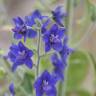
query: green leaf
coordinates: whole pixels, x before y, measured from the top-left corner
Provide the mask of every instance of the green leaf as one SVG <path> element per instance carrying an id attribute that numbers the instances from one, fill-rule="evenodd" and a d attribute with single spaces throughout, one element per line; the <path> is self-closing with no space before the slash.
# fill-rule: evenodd
<path id="1" fill-rule="evenodd" d="M 24 89 L 26 92 L 26 93 L 31 94 L 33 93 L 33 84 L 32 84 L 35 77 L 31 72 L 26 72 L 24 76 L 24 80 L 23 80 L 21 85 Z"/>
<path id="2" fill-rule="evenodd" d="M 83 90 L 81 91 L 79 91 L 75 92 L 79 95 L 77 96 L 90 96 L 92 95 L 88 92 Z"/>
<path id="3" fill-rule="evenodd" d="M 0 80 L 4 78 L 6 75 L 6 73 L 3 67 L 0 67 Z"/>
<path id="4" fill-rule="evenodd" d="M 50 56 L 47 55 L 41 58 L 40 67 L 40 72 L 44 71 L 45 70 L 49 70 L 50 72 L 53 68 L 53 67 L 50 61 Z"/>
<path id="5" fill-rule="evenodd" d="M 87 55 L 81 51 L 76 51 L 70 56 L 69 61 L 68 76 L 68 77 L 67 81 L 68 79 L 67 84 L 67 91 L 69 91 L 72 90 L 70 91 L 77 89 L 85 78 L 85 77 L 87 74 L 89 66 L 89 61 Z"/>
<path id="6" fill-rule="evenodd" d="M 32 49 L 35 53 L 37 49 L 37 39 L 32 39 L 34 40 L 30 39 L 28 39 L 27 38 L 26 45 L 29 49 Z"/>
<path id="7" fill-rule="evenodd" d="M 96 74 L 96 61 L 95 56 L 92 55 L 94 54 L 89 53 L 90 57 L 94 67 L 95 71 Z"/>
<path id="8" fill-rule="evenodd" d="M 0 55 L 3 55 L 4 54 L 4 50 L 0 49 Z"/>
<path id="9" fill-rule="evenodd" d="M 89 10 L 90 18 L 92 21 L 96 21 L 96 6 L 89 1 L 88 5 L 89 3 Z"/>
<path id="10" fill-rule="evenodd" d="M 67 96 L 72 96 L 73 93 L 73 96 L 91 96 L 91 95 L 88 91 L 82 90 L 78 90 L 80 91 L 76 91 L 67 93 Z"/>
<path id="11" fill-rule="evenodd" d="M 94 78 L 95 78 L 94 82 L 94 86 L 96 86 L 96 61 L 95 56 L 91 53 L 89 53 L 89 55 L 91 59 L 92 63 L 94 67 L 94 73 L 95 71 Z"/>

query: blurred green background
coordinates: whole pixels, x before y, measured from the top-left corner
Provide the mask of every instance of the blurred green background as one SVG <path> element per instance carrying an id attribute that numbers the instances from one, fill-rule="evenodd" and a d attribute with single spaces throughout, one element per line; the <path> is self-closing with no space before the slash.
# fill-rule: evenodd
<path id="1" fill-rule="evenodd" d="M 12 18 L 18 16 L 24 17 L 25 16 L 29 14 L 35 9 L 39 9 L 44 14 L 46 14 L 50 16 L 50 9 L 53 10 L 56 6 L 61 5 L 64 7 L 64 11 L 69 13 L 69 15 L 66 20 L 65 24 L 68 29 L 70 39 L 69 40 L 69 46 L 75 49 L 76 51 L 70 57 L 68 61 L 69 65 L 67 75 L 67 80 L 65 77 L 65 82 L 62 89 L 66 91 L 66 96 L 96 96 L 96 0 L 0 0 L 0 56 L 2 55 L 6 55 L 10 46 L 12 42 L 16 42 L 17 41 L 13 40 L 11 31 L 12 25 Z M 33 89 L 34 71 L 34 67 L 32 70 L 28 70 L 28 69 L 24 67 L 19 69 L 18 70 L 17 72 L 13 74 L 10 70 L 10 62 L 3 58 L 0 58 L 0 96 L 5 96 L 3 95 L 9 93 L 8 88 L 9 85 L 11 81 L 14 81 L 16 86 L 16 96 L 35 96 L 34 93 Z M 43 57 L 41 60 L 41 65 L 40 70 L 42 71 L 48 67 L 51 71 L 50 66 L 51 66 L 50 62 L 45 62 L 49 60 L 49 59 L 48 55 L 47 57 Z M 32 43 L 32 40 L 28 40 L 26 45 L 30 48 L 34 49 L 36 48 L 35 39 Z M 62 95 L 60 96 L 64 96 L 62 91 Z M 58 89 L 59 93 L 60 89 Z M 32 45 L 29 44 L 31 43 Z"/>

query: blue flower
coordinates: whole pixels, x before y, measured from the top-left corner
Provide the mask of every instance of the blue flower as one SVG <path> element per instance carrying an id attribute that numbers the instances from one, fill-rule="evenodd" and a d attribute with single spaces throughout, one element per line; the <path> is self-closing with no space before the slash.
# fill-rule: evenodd
<path id="1" fill-rule="evenodd" d="M 33 65 L 33 63 L 31 59 L 31 58 L 33 55 L 33 54 L 32 50 L 30 50 L 26 47 L 24 46 L 22 42 L 19 42 L 18 45 L 13 44 L 10 48 L 10 50 L 8 54 L 8 55 L 10 59 L 13 63 L 12 70 L 14 72 L 18 66 L 24 64 L 29 68 L 31 69 Z"/>
<path id="2" fill-rule="evenodd" d="M 48 19 L 42 24 L 41 30 L 42 34 L 45 34 L 47 32 L 48 28 L 51 23 L 51 21 L 52 20 Z"/>
<path id="3" fill-rule="evenodd" d="M 35 21 L 36 19 L 41 20 L 42 19 L 41 12 L 40 14 L 39 10 L 35 10 L 33 13 L 28 16 L 25 17 L 26 24 L 29 26 L 32 26 L 37 23 Z"/>
<path id="4" fill-rule="evenodd" d="M 52 10 L 53 20 L 61 26 L 63 27 L 64 26 L 64 22 L 63 21 L 65 20 L 63 20 L 65 16 L 66 18 L 67 14 L 61 11 L 64 11 L 62 10 L 62 6 L 58 6 L 53 12 Z"/>
<path id="5" fill-rule="evenodd" d="M 51 61 L 54 67 L 53 74 L 54 78 L 55 76 L 56 81 L 60 80 L 64 80 L 64 74 L 63 76 L 64 72 L 64 65 L 62 61 L 55 52 L 51 57 Z"/>
<path id="6" fill-rule="evenodd" d="M 63 49 L 59 52 L 63 61 L 65 67 L 67 64 L 67 62 L 69 55 L 73 52 L 75 51 L 71 48 L 70 49 L 67 43 L 68 43 L 68 38 L 69 37 L 65 36 L 63 44 Z"/>
<path id="7" fill-rule="evenodd" d="M 15 96 L 15 91 L 14 88 L 15 90 L 14 85 L 12 82 L 9 87 L 9 90 L 11 94 L 11 96 Z"/>
<path id="8" fill-rule="evenodd" d="M 13 19 L 13 20 L 15 24 L 15 26 L 12 30 L 14 33 L 14 38 L 16 39 L 20 39 L 24 38 L 24 40 L 25 42 L 27 37 L 30 38 L 35 38 L 37 34 L 38 33 L 31 28 L 33 26 L 27 26 L 24 20 L 21 19 L 23 18 L 18 17 L 16 18 Z"/>
<path id="9" fill-rule="evenodd" d="M 46 96 L 44 95 L 49 96 L 56 96 L 56 91 L 55 84 L 56 84 L 54 79 L 52 75 L 47 71 L 44 71 L 40 77 L 39 76 L 35 82 L 34 86 L 36 90 L 36 96 Z"/>
<path id="10" fill-rule="evenodd" d="M 47 19 L 49 17 L 45 16 L 42 16 L 39 10 L 35 10 L 34 13 L 33 11 L 31 15 L 30 13 L 30 15 L 25 17 L 25 19 L 27 26 L 34 26 L 32 25 L 36 24 L 36 19 L 41 22 L 44 20 L 42 19 Z"/>
<path id="11" fill-rule="evenodd" d="M 53 24 L 49 31 L 44 34 L 43 39 L 43 40 L 45 44 L 45 51 L 47 52 L 51 50 L 51 48 L 52 48 L 57 51 L 61 51 L 63 47 L 62 43 L 62 39 L 64 35 L 65 30 L 66 32 L 65 28 L 59 28 L 57 24 Z"/>

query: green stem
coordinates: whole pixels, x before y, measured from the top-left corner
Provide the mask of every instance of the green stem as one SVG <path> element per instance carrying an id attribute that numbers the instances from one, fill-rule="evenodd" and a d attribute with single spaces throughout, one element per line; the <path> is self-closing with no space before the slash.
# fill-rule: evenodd
<path id="1" fill-rule="evenodd" d="M 74 0 L 66 0 L 66 11 L 68 15 L 68 17 L 66 17 L 65 24 L 65 26 L 68 32 L 67 34 L 68 36 L 68 33 L 72 31 L 72 27 L 73 13 L 73 6 Z M 68 63 L 66 69 L 64 73 L 65 81 L 64 79 L 64 85 L 63 83 L 62 81 L 60 82 L 59 87 L 60 93 L 59 91 L 58 96 L 66 96 L 67 82 L 67 78 L 69 65 Z M 64 86 L 64 90 L 63 88 L 63 84 Z M 70 36 L 71 36 L 71 35 L 70 34 Z M 70 38 L 70 37 L 69 36 L 69 38 Z"/>
<path id="2" fill-rule="evenodd" d="M 40 39 L 41 35 L 40 37 L 41 33 L 39 30 L 38 42 L 37 53 L 38 57 L 37 62 L 36 72 L 37 78 L 39 73 L 39 69 L 40 57 Z"/>
<path id="3" fill-rule="evenodd" d="M 51 55 L 55 52 L 53 51 L 51 52 L 42 54 L 41 56 L 40 54 L 40 58 L 47 56 L 45 55 L 49 56 L 47 55 Z"/>
<path id="4" fill-rule="evenodd" d="M 64 85 L 64 90 L 62 94 L 62 96 L 63 96 L 64 93 L 64 96 L 66 96 L 66 91 L 67 93 L 66 88 L 67 90 L 67 84 L 68 74 L 69 64 L 67 64 L 67 65 L 64 76 L 65 76 Z"/>
<path id="5" fill-rule="evenodd" d="M 73 22 L 73 17 L 75 17 L 73 16 L 74 15 L 74 10 L 73 9 L 74 9 L 74 3 L 75 1 L 74 0 L 66 0 L 66 12 L 67 12 L 68 16 L 66 17 L 66 19 L 65 19 L 65 26 L 68 32 L 67 33 L 70 37 L 69 37 L 69 40 L 71 38 L 71 33 L 72 33 L 72 22 Z M 71 32 L 71 33 L 70 33 Z M 70 34 L 69 33 L 70 33 Z"/>
<path id="6" fill-rule="evenodd" d="M 58 86 L 58 91 L 59 89 L 58 94 L 58 96 L 62 96 L 63 85 L 62 87 L 63 82 L 60 82 Z"/>

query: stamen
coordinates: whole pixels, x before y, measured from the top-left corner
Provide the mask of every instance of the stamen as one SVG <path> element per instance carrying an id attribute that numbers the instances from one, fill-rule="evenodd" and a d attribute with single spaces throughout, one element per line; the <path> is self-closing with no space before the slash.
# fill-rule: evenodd
<path id="1" fill-rule="evenodd" d="M 51 34 L 50 39 L 51 42 L 54 43 L 59 42 L 60 41 L 58 35 L 55 36 L 54 34 Z"/>
<path id="2" fill-rule="evenodd" d="M 24 49 L 21 53 L 19 50 L 18 54 L 19 54 L 17 58 L 18 59 L 22 59 L 26 57 L 26 53 Z"/>
<path id="3" fill-rule="evenodd" d="M 47 80 L 43 80 L 43 85 L 46 86 L 48 85 L 48 81 Z"/>

